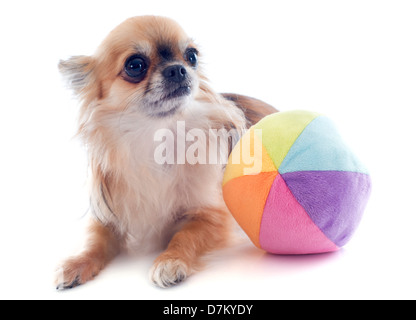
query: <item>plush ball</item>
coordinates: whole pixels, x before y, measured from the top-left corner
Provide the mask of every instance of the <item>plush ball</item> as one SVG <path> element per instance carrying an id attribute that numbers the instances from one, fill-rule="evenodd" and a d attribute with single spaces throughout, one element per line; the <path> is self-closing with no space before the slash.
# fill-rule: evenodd
<path id="1" fill-rule="evenodd" d="M 327 117 L 316 113 L 305 111 L 292 111 L 273 114 L 265 118 L 251 128 L 242 138 L 232 151 L 227 165 L 223 182 L 224 199 L 233 216 L 255 245 L 270 253 L 279 254 L 310 254 L 336 251 L 350 240 L 361 219 L 370 194 L 371 182 L 367 170 L 345 144 L 331 120 Z"/>

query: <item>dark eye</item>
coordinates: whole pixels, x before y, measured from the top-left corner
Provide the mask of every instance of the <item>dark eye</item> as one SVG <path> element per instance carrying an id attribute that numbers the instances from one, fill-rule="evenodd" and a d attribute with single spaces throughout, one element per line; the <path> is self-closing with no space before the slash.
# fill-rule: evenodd
<path id="1" fill-rule="evenodd" d="M 185 52 L 185 58 L 189 63 L 192 67 L 196 67 L 198 63 L 198 51 L 192 47 Z"/>
<path id="2" fill-rule="evenodd" d="M 125 73 L 126 73 L 128 77 L 132 78 L 132 80 L 137 80 L 143 77 L 145 74 L 148 68 L 146 60 L 142 57 L 137 55 L 131 57 L 126 61 L 125 66 Z"/>

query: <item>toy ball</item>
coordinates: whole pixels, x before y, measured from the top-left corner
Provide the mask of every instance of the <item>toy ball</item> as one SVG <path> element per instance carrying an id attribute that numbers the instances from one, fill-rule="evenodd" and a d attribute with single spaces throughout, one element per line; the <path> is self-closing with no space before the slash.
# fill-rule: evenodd
<path id="1" fill-rule="evenodd" d="M 366 169 L 344 143 L 332 121 L 328 117 L 308 111 L 291 111 L 271 114 L 252 127 L 240 140 L 231 153 L 226 169 L 223 182 L 223 192 L 225 203 L 236 220 L 255 245 L 270 253 L 277 254 L 310 254 L 336 251 L 348 242 L 358 226 L 370 195 L 371 183 L 370 177 Z"/>

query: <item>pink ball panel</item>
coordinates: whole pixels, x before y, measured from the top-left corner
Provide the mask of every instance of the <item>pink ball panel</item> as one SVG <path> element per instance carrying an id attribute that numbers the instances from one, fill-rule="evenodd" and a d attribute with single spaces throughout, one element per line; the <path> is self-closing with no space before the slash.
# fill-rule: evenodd
<path id="1" fill-rule="evenodd" d="M 270 190 L 263 214 L 260 232 L 260 243 L 262 248 L 270 253 L 279 254 L 310 254 L 336 251 L 338 248 L 333 242 L 326 237 L 310 218 L 304 209 L 298 202 L 291 193 L 281 175 L 278 174 Z"/>

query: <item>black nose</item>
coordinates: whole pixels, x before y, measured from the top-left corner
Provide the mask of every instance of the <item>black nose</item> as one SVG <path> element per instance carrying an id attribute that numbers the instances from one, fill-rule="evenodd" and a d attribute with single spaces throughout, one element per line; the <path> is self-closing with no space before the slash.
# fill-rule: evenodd
<path id="1" fill-rule="evenodd" d="M 173 82 L 178 83 L 182 82 L 186 78 L 187 72 L 184 66 L 180 65 L 174 65 L 169 67 L 168 67 L 163 71 L 163 75 L 165 78 L 165 79 Z"/>

